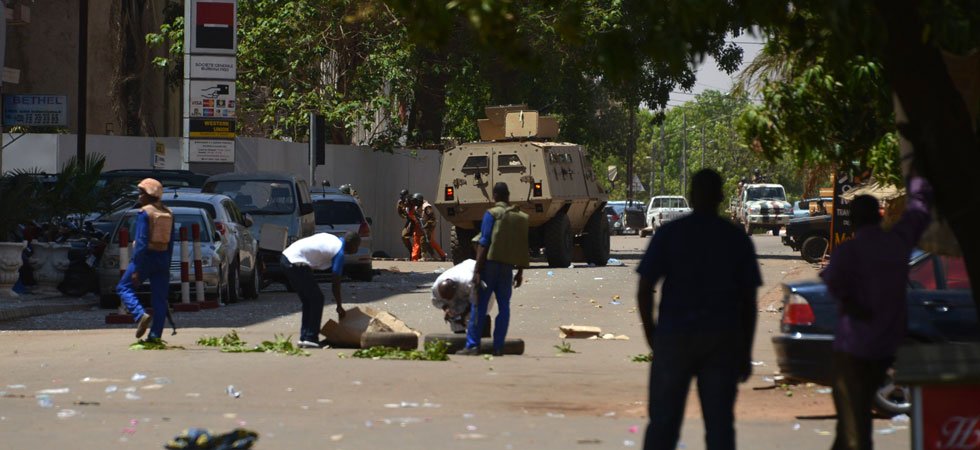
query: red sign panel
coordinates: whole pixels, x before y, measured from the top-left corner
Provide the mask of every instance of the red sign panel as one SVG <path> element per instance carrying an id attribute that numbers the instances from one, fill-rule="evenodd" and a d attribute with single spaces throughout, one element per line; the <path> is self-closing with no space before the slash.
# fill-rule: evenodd
<path id="1" fill-rule="evenodd" d="M 921 386 L 922 433 L 919 448 L 930 450 L 980 450 L 980 386 Z"/>
<path id="2" fill-rule="evenodd" d="M 231 3 L 216 3 L 200 1 L 196 5 L 195 19 L 196 47 L 200 49 L 217 49 L 230 50 L 234 49 L 235 37 L 235 5 Z"/>

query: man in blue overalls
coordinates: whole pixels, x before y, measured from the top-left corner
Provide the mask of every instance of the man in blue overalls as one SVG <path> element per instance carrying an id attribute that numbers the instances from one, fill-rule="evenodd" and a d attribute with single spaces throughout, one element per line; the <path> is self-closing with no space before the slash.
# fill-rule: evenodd
<path id="1" fill-rule="evenodd" d="M 170 265 L 172 250 L 173 217 L 169 209 L 160 201 L 163 191 L 163 185 L 155 179 L 147 178 L 138 183 L 140 210 L 136 216 L 133 235 L 134 242 L 131 260 L 117 287 L 117 292 L 122 301 L 137 323 L 136 337 L 141 338 L 149 327 L 150 331 L 148 338 L 156 340 L 161 339 L 168 307 Z M 145 312 L 135 292 L 136 287 L 148 279 L 150 283 L 152 304 L 155 316 L 151 316 Z"/>
<path id="2" fill-rule="evenodd" d="M 486 326 L 488 306 L 491 296 L 495 294 L 498 310 L 493 331 L 493 355 L 501 356 L 509 324 L 511 287 L 520 287 L 523 280 L 523 268 L 529 267 L 528 224 L 528 215 L 520 211 L 518 206 L 509 205 L 509 190 L 506 183 L 499 182 L 494 185 L 492 193 L 496 205 L 487 211 L 482 220 L 480 237 L 473 277 L 473 286 L 481 286 L 481 280 L 485 283 L 485 287 L 480 287 L 477 308 L 471 308 L 471 316 L 468 324 L 466 346 L 456 354 L 475 355 L 479 353 L 481 332 Z M 517 268 L 516 277 L 512 271 Z"/>

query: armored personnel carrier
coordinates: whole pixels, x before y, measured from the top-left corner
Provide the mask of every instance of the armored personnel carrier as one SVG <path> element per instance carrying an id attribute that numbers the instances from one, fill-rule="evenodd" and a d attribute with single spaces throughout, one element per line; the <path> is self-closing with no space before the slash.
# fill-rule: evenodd
<path id="1" fill-rule="evenodd" d="M 478 234 L 483 215 L 493 204 L 491 189 L 496 182 L 506 182 L 511 193 L 510 201 L 530 216 L 529 251 L 532 257 L 544 254 L 550 267 L 568 267 L 577 256 L 589 263 L 600 266 L 605 265 L 609 257 L 609 222 L 602 209 L 609 198 L 598 182 L 584 148 L 575 144 L 556 141 L 559 126 L 554 118 L 541 116 L 524 105 L 485 107 L 487 118 L 478 120 L 481 140 L 456 146 L 443 154 L 435 206 L 452 225 L 451 253 L 455 263 L 475 256 L 475 247 L 472 239 Z"/>

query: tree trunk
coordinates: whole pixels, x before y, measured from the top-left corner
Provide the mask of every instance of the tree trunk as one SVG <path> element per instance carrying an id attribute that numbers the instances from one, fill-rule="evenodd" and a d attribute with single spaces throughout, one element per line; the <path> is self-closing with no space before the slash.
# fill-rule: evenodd
<path id="1" fill-rule="evenodd" d="M 973 178 L 976 168 L 980 166 L 980 150 L 968 108 L 949 75 L 939 49 L 922 41 L 924 25 L 919 13 L 918 2 L 914 0 L 876 0 L 875 4 L 884 21 L 888 35 L 884 56 L 886 74 L 908 120 L 898 124 L 899 132 L 913 145 L 917 168 L 934 186 L 937 210 L 948 222 L 962 249 L 980 319 L 980 298 L 974 292 L 980 285 L 980 236 L 977 232 L 977 226 L 980 222 L 980 186 Z"/>
<path id="2" fill-rule="evenodd" d="M 447 52 L 443 50 L 433 50 L 421 48 L 418 55 L 419 63 L 419 74 L 414 91 L 414 99 L 408 125 L 409 140 L 417 146 L 424 147 L 439 144 L 441 139 L 443 120 L 446 110 L 446 88 L 449 78 L 446 70 Z"/>

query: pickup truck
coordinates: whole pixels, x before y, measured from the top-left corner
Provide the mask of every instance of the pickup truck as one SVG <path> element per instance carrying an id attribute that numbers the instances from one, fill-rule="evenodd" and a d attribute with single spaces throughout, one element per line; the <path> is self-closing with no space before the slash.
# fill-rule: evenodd
<path id="1" fill-rule="evenodd" d="M 786 201 L 785 188 L 781 184 L 761 183 L 743 185 L 733 203 L 732 219 L 738 225 L 742 226 L 747 234 L 751 234 L 754 230 L 762 228 L 772 230 L 774 235 L 778 235 L 779 230 L 788 224 L 793 214 L 792 205 Z"/>
<path id="2" fill-rule="evenodd" d="M 820 262 L 828 248 L 832 215 L 819 215 L 817 216 L 803 217 L 790 220 L 782 237 L 782 243 L 801 253 L 801 257 L 808 262 L 813 263 Z"/>

